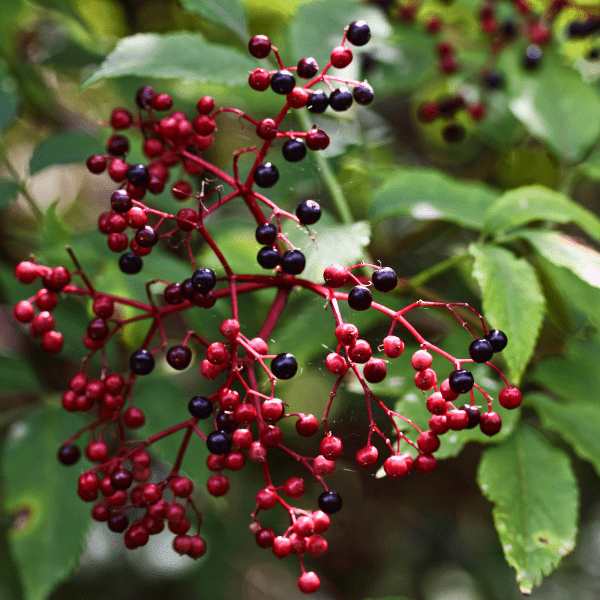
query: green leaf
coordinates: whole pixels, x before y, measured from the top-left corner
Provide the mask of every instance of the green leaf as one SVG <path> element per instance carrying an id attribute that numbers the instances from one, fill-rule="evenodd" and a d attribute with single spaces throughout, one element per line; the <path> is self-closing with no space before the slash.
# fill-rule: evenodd
<path id="1" fill-rule="evenodd" d="M 482 292 L 484 316 L 490 327 L 501 329 L 508 336 L 509 344 L 503 353 L 512 379 L 518 383 L 533 353 L 543 318 L 545 301 L 534 268 L 524 259 L 519 259 L 506 249 L 490 245 L 471 244 L 468 251 L 474 258 L 473 275 L 478 282 Z"/>
<path id="2" fill-rule="evenodd" d="M 22 357 L 4 356 L 0 354 L 0 391 L 15 392 L 34 392 L 40 389 L 40 385 L 35 372 L 28 362 L 24 361 Z"/>
<path id="3" fill-rule="evenodd" d="M 600 253 L 582 244 L 575 239 L 562 233 L 544 231 L 520 230 L 517 234 L 529 242 L 540 255 L 557 266 L 567 268 L 584 282 L 593 287 L 600 288 Z"/>
<path id="4" fill-rule="evenodd" d="M 523 425 L 514 435 L 501 445 L 487 449 L 484 453 L 478 471 L 478 483 L 484 495 L 494 504 L 493 517 L 506 560 L 517 572 L 517 581 L 523 593 L 529 593 L 533 587 L 540 584 L 543 576 L 550 574 L 564 556 L 573 550 L 576 536 L 579 497 L 577 483 L 568 456 L 562 451 L 552 446 L 541 434 Z"/>
<path id="5" fill-rule="evenodd" d="M 121 39 L 99 68 L 82 83 L 82 87 L 86 87 L 102 79 L 132 75 L 140 77 L 167 78 L 177 78 L 187 82 L 198 82 L 233 85 L 239 85 L 247 82 L 248 72 L 256 67 L 256 60 L 234 49 L 209 43 L 200 34 L 182 33 L 175 33 L 163 35 L 149 33 L 136 35 Z"/>
<path id="6" fill-rule="evenodd" d="M 234 33 L 243 41 L 247 43 L 249 36 L 247 28 L 246 15 L 244 7 L 238 0 L 181 0 L 181 4 L 184 10 L 198 15 L 210 22 L 225 27 Z"/>
<path id="7" fill-rule="evenodd" d="M 525 396 L 524 401 L 534 406 L 538 413 L 545 428 L 555 431 L 572 446 L 577 455 L 584 460 L 589 461 L 594 467 L 596 471 L 600 476 L 600 437 L 598 433 L 600 429 L 600 415 L 597 400 L 591 401 L 579 400 L 571 402 L 558 402 L 541 393 L 533 393 Z"/>
<path id="8" fill-rule="evenodd" d="M 487 211 L 485 222 L 485 232 L 493 235 L 516 228 L 532 221 L 541 220 L 563 223 L 573 222 L 596 239 L 600 239 L 600 220 L 591 212 L 574 202 L 567 196 L 559 192 L 537 185 L 533 185 L 511 190 L 502 195 Z"/>
<path id="9" fill-rule="evenodd" d="M 533 71 L 524 70 L 521 66 L 525 43 L 518 43 L 510 46 L 502 52 L 498 65 L 498 70 L 511 74 L 507 79 L 507 93 L 510 98 L 510 109 L 532 135 L 548 144 L 552 151 L 567 162 L 576 163 L 583 159 L 600 135 L 600 99 L 591 86 L 585 82 L 578 71 L 564 64 L 562 57 L 550 48 L 545 48 L 541 67 Z"/>
<path id="10" fill-rule="evenodd" d="M 480 183 L 456 180 L 435 169 L 404 169 L 387 179 L 375 193 L 368 214 L 370 219 L 376 220 L 394 216 L 409 215 L 418 220 L 440 220 L 452 222 L 471 229 L 480 230 L 483 226 L 487 209 L 495 202 L 499 195 L 496 190 Z"/>
<path id="11" fill-rule="evenodd" d="M 27 600 L 44 600 L 59 583 L 67 578 L 76 567 L 90 521 L 89 506 L 77 496 L 77 478 L 81 471 L 76 467 L 67 468 L 58 462 L 57 453 L 61 443 L 84 424 L 84 419 L 75 415 L 66 415 L 63 410 L 44 407 L 32 413 L 25 419 L 14 424 L 10 430 L 2 451 L 1 464 L 5 488 L 2 500 L 3 509 L 14 517 L 14 524 L 9 533 L 10 548 L 18 567 Z"/>
<path id="12" fill-rule="evenodd" d="M 535 366 L 531 375 L 533 380 L 556 395 L 573 402 L 593 402 L 597 404 L 598 395 L 597 391 L 600 387 L 600 371 L 597 366 L 600 362 L 600 338 L 596 335 L 585 340 L 576 339 L 570 342 L 565 356 L 553 356 L 542 359 Z"/>
<path id="13" fill-rule="evenodd" d="M 102 145 L 99 140 L 87 134 L 67 133 L 62 133 L 50 137 L 41 142 L 35 149 L 30 161 L 30 174 L 32 175 L 48 167 L 60 164 L 83 163 L 92 155 L 103 154 L 104 150 Z"/>
<path id="14" fill-rule="evenodd" d="M 67 226 L 59 216 L 56 211 L 56 207 L 59 201 L 58 199 L 48 207 L 44 216 L 44 220 L 42 228 L 41 237 L 40 250 L 39 254 L 46 259 L 59 253 L 64 260 L 66 254 L 64 248 L 70 239 L 70 232 Z"/>
<path id="15" fill-rule="evenodd" d="M 14 80 L 8 76 L 8 72 L 4 65 L 0 62 L 0 132 L 9 125 L 19 108 L 20 100 Z"/>
<path id="16" fill-rule="evenodd" d="M 18 569 L 11 555 L 6 532 L 3 526 L 0 530 L 0 571 L 3 575 L 0 579 L 0 597 L 3 600 L 24 600 L 22 586 L 18 574 Z"/>
<path id="17" fill-rule="evenodd" d="M 17 195 L 19 189 L 19 185 L 15 182 L 10 180 L 2 179 L 0 182 L 0 209 L 1 209 L 8 205 L 11 200 Z"/>

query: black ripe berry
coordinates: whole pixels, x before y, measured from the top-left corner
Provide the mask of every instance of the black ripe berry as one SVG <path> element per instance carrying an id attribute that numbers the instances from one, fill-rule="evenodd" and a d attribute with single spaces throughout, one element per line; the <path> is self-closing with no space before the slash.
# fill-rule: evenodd
<path id="1" fill-rule="evenodd" d="M 78 447 L 74 444 L 68 444 L 60 447 L 58 454 L 58 458 L 61 463 L 65 465 L 71 465 L 75 463 L 79 460 L 80 456 L 80 451 Z"/>
<path id="2" fill-rule="evenodd" d="M 297 67 L 297 73 L 300 78 L 307 79 L 314 77 L 318 71 L 318 65 L 315 59 L 311 57 L 307 57 L 309 58 L 304 58 L 299 61 Z"/>
<path id="3" fill-rule="evenodd" d="M 372 293 L 366 286 L 358 285 L 353 288 L 348 295 L 348 304 L 353 310 L 360 311 L 368 309 L 372 303 Z"/>
<path id="4" fill-rule="evenodd" d="M 127 528 L 129 524 L 129 519 L 125 514 L 121 513 L 117 513 L 110 516 L 108 520 L 108 527 L 110 531 L 120 533 L 124 532 Z"/>
<path id="5" fill-rule="evenodd" d="M 214 431 L 208 435 L 207 440 L 207 446 L 209 451 L 214 454 L 221 455 L 227 454 L 230 451 L 232 444 L 231 440 L 227 433 L 223 431 Z"/>
<path id="6" fill-rule="evenodd" d="M 342 507 L 342 499 L 340 495 L 336 492 L 328 491 L 321 494 L 318 499 L 318 505 L 321 511 L 327 514 L 332 514 L 338 512 Z"/>
<path id="7" fill-rule="evenodd" d="M 342 87 L 334 90 L 331 94 L 329 99 L 329 103 L 332 109 L 337 112 L 342 112 L 347 110 L 352 106 L 353 100 L 352 94 L 346 87 Z"/>
<path id="8" fill-rule="evenodd" d="M 200 268 L 195 271 L 191 279 L 191 283 L 194 290 L 202 294 L 206 294 L 213 289 L 216 283 L 216 275 L 213 270 L 205 268 Z"/>
<path id="9" fill-rule="evenodd" d="M 286 95 L 290 93 L 294 88 L 296 83 L 294 77 L 291 72 L 285 70 L 281 70 L 272 75 L 270 85 L 273 91 L 279 94 Z"/>
<path id="10" fill-rule="evenodd" d="M 143 109 L 147 108 L 151 101 L 156 95 L 155 91 L 152 87 L 148 86 L 144 86 L 137 91 L 136 96 L 136 102 L 138 107 Z"/>
<path id="11" fill-rule="evenodd" d="M 481 339 L 477 339 L 472 342 L 469 347 L 469 354 L 471 358 L 474 362 L 480 363 L 484 363 L 488 361 L 492 358 L 493 354 L 493 349 L 491 343 L 487 339 L 483 338 Z"/>
<path id="12" fill-rule="evenodd" d="M 189 411 L 192 416 L 199 419 L 206 419 L 212 415 L 213 409 L 213 405 L 211 401 L 207 398 L 202 396 L 195 396 L 189 401 L 188 408 Z"/>
<path id="13" fill-rule="evenodd" d="M 257 261 L 259 265 L 265 269 L 274 269 L 280 262 L 281 257 L 278 251 L 274 248 L 270 246 L 265 246 L 258 251 L 257 257 Z"/>
<path id="14" fill-rule="evenodd" d="M 536 69 L 540 66 L 542 58 L 542 49 L 537 44 L 532 44 L 527 47 L 523 56 L 523 64 L 524 68 L 528 70 L 532 70 Z"/>
<path id="15" fill-rule="evenodd" d="M 138 164 L 130 167 L 127 174 L 127 179 L 132 185 L 139 186 L 143 186 L 147 185 L 149 178 L 148 170 L 144 165 Z"/>
<path id="16" fill-rule="evenodd" d="M 130 359 L 130 367 L 133 373 L 139 375 L 146 375 L 152 372 L 155 362 L 151 353 L 145 349 L 140 349 L 133 353 Z"/>
<path id="17" fill-rule="evenodd" d="M 158 235 L 152 227 L 148 226 L 138 229 L 135 235 L 135 240 L 138 245 L 143 248 L 148 248 L 152 247 L 157 244 L 159 239 Z"/>
<path id="18" fill-rule="evenodd" d="M 367 83 L 362 83 L 354 88 L 353 93 L 353 97 L 356 102 L 361 105 L 368 105 L 373 101 L 374 97 L 374 93 L 372 87 Z"/>
<path id="19" fill-rule="evenodd" d="M 445 127 L 442 133 L 444 140 L 448 143 L 458 143 L 462 141 L 465 137 L 466 132 L 464 128 L 460 125 L 456 124 L 452 124 Z"/>
<path id="20" fill-rule="evenodd" d="M 166 356 L 166 361 L 173 369 L 180 370 L 184 370 L 190 365 L 192 357 L 192 351 L 188 346 L 182 345 L 174 346 L 168 349 Z"/>
<path id="21" fill-rule="evenodd" d="M 467 429 L 471 429 L 477 427 L 480 422 L 480 414 L 478 409 L 474 406 L 468 404 L 464 404 L 460 409 L 465 411 L 468 416 L 468 423 L 466 427 Z"/>
<path id="22" fill-rule="evenodd" d="M 465 369 L 459 369 L 451 372 L 449 376 L 449 386 L 454 393 L 462 394 L 468 392 L 473 388 L 474 382 L 474 378 L 471 372 Z"/>
<path id="23" fill-rule="evenodd" d="M 218 414 L 216 420 L 216 424 L 219 430 L 228 433 L 232 433 L 238 428 L 238 424 L 236 420 L 233 412 L 229 411 L 223 411 Z"/>
<path id="24" fill-rule="evenodd" d="M 383 292 L 388 292 L 394 289 L 397 284 L 397 277 L 395 271 L 389 267 L 384 267 L 374 271 L 372 278 L 372 282 L 376 290 Z"/>
<path id="25" fill-rule="evenodd" d="M 272 245 L 277 238 L 278 232 L 277 227 L 271 223 L 265 223 L 265 224 L 258 226 L 256 230 L 255 235 L 257 242 L 264 245 Z"/>
<path id="26" fill-rule="evenodd" d="M 307 153 L 307 149 L 305 144 L 302 140 L 298 139 L 291 139 L 286 141 L 282 148 L 282 152 L 284 159 L 290 162 L 296 162 L 300 161 L 305 157 Z"/>
<path id="27" fill-rule="evenodd" d="M 485 74 L 485 82 L 486 86 L 492 89 L 501 89 L 504 85 L 504 77 L 501 72 L 493 71 Z"/>
<path id="28" fill-rule="evenodd" d="M 316 223 L 320 219 L 322 212 L 319 203 L 313 200 L 306 200 L 300 203 L 296 209 L 296 215 L 299 219 L 301 224 L 306 225 L 310 225 Z"/>
<path id="29" fill-rule="evenodd" d="M 106 148 L 107 152 L 113 156 L 123 156 L 128 152 L 129 148 L 129 143 L 127 138 L 123 136 L 119 135 L 112 135 L 108 140 L 106 144 Z"/>
<path id="30" fill-rule="evenodd" d="M 132 202 L 130 197 L 125 190 L 119 190 L 114 191 L 111 197 L 111 206 L 112 210 L 118 213 L 125 213 L 130 210 L 132 206 Z"/>
<path id="31" fill-rule="evenodd" d="M 274 376 L 280 379 L 288 379 L 292 377 L 296 374 L 298 367 L 295 357 L 289 353 L 283 353 L 276 356 L 271 363 L 271 370 Z"/>
<path id="32" fill-rule="evenodd" d="M 268 188 L 276 184 L 279 178 L 279 174 L 277 168 L 272 163 L 268 162 L 258 166 L 254 172 L 254 181 L 259 187 Z"/>
<path id="33" fill-rule="evenodd" d="M 489 331 L 485 338 L 490 342 L 493 352 L 500 352 L 507 346 L 508 340 L 506 334 L 500 330 L 494 329 Z"/>
<path id="34" fill-rule="evenodd" d="M 125 253 L 120 257 L 119 262 L 119 266 L 121 271 L 126 274 L 136 274 L 142 269 L 143 263 L 141 258 L 132 253 Z"/>
<path id="35" fill-rule="evenodd" d="M 306 105 L 308 111 L 314 114 L 319 114 L 324 113 L 329 105 L 329 98 L 322 90 L 317 90 L 313 91 Z"/>
<path id="36" fill-rule="evenodd" d="M 363 20 L 358 20 L 350 23 L 347 33 L 347 38 L 350 43 L 356 46 L 361 46 L 365 45 L 369 42 L 371 35 L 370 29 L 367 23 Z"/>
<path id="37" fill-rule="evenodd" d="M 281 257 L 280 263 L 282 271 L 288 274 L 294 275 L 298 275 L 304 270 L 306 263 L 306 259 L 303 253 L 299 250 L 287 250 Z"/>

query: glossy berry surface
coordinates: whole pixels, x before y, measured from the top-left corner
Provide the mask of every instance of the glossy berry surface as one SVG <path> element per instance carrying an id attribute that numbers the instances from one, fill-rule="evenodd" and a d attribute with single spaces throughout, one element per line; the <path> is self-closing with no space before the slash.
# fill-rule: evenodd
<path id="1" fill-rule="evenodd" d="M 355 286 L 348 295 L 348 304 L 353 310 L 360 311 L 366 310 L 372 305 L 372 292 L 365 286 Z"/>
<path id="2" fill-rule="evenodd" d="M 79 459 L 81 454 L 79 448 L 74 444 L 68 444 L 61 447 L 58 452 L 58 458 L 61 463 L 65 465 L 71 465 L 76 463 Z"/>
<path id="3" fill-rule="evenodd" d="M 266 269 L 273 269 L 279 265 L 281 257 L 278 251 L 274 248 L 270 246 L 265 246 L 258 251 L 257 257 L 257 261 L 260 266 Z"/>
<path id="4" fill-rule="evenodd" d="M 266 162 L 257 167 L 254 172 L 254 180 L 257 185 L 262 188 L 269 188 L 276 184 L 279 179 L 279 173 L 277 168 L 271 162 Z"/>
<path id="5" fill-rule="evenodd" d="M 140 272 L 143 266 L 143 262 L 141 258 L 130 252 L 122 255 L 119 260 L 119 266 L 121 271 L 126 274 L 136 274 Z"/>
<path id="6" fill-rule="evenodd" d="M 280 379 L 288 379 L 292 377 L 296 374 L 298 367 L 297 361 L 293 355 L 289 353 L 283 353 L 276 356 L 271 363 L 271 370 L 274 376 Z"/>
<path id="7" fill-rule="evenodd" d="M 313 77 L 317 74 L 318 70 L 318 65 L 315 59 L 311 57 L 300 59 L 297 65 L 297 73 L 299 77 L 305 79 L 309 79 Z"/>
<path id="8" fill-rule="evenodd" d="M 460 369 L 452 372 L 449 376 L 449 386 L 452 391 L 458 394 L 462 394 L 472 390 L 474 383 L 474 378 L 471 372 L 465 369 Z"/>
<path id="9" fill-rule="evenodd" d="M 364 106 L 368 105 L 372 102 L 374 98 L 374 94 L 373 89 L 370 85 L 366 83 L 362 83 L 355 87 L 352 92 L 353 98 L 357 103 Z"/>
<path id="10" fill-rule="evenodd" d="M 342 507 L 342 498 L 337 492 L 331 491 L 321 493 L 318 499 L 318 505 L 320 510 L 327 514 L 333 514 L 339 511 Z"/>
<path id="11" fill-rule="evenodd" d="M 255 237 L 258 243 L 265 245 L 270 245 L 274 244 L 277 238 L 278 234 L 278 229 L 274 224 L 270 223 L 265 223 L 265 224 L 258 226 L 255 232 Z"/>
<path id="12" fill-rule="evenodd" d="M 306 200 L 300 203 L 296 209 L 296 215 L 299 219 L 301 224 L 306 225 L 311 225 L 315 223 L 320 219 L 322 212 L 319 203 L 313 200 Z"/>
<path id="13" fill-rule="evenodd" d="M 304 270 L 306 263 L 306 259 L 303 253 L 299 250 L 288 250 L 283 253 L 280 262 L 281 268 L 283 272 L 293 275 L 298 275 Z"/>
<path id="14" fill-rule="evenodd" d="M 494 353 L 495 352 L 501 352 L 507 346 L 508 342 L 507 335 L 506 337 L 505 333 L 497 329 L 494 329 L 489 331 L 485 337 L 489 342 Z"/>
<path id="15" fill-rule="evenodd" d="M 206 419 L 212 415 L 213 411 L 213 405 L 211 401 L 207 398 L 203 396 L 195 396 L 189 401 L 188 405 L 188 409 L 191 415 L 196 418 L 201 419 Z"/>
<path id="16" fill-rule="evenodd" d="M 206 294 L 214 288 L 216 284 L 216 275 L 213 270 L 206 268 L 198 268 L 191 277 L 191 285 L 195 291 L 202 294 Z"/>
<path id="17" fill-rule="evenodd" d="M 315 90 L 317 91 L 313 91 L 306 105 L 308 111 L 314 114 L 319 114 L 324 113 L 329 105 L 329 98 L 326 93 L 320 90 Z"/>
<path id="18" fill-rule="evenodd" d="M 285 95 L 289 94 L 294 89 L 296 82 L 294 77 L 291 72 L 282 69 L 271 76 L 270 86 L 272 90 L 278 94 Z"/>
<path id="19" fill-rule="evenodd" d="M 267 36 L 263 35 L 254 35 L 250 40 L 248 44 L 248 48 L 251 55 L 256 58 L 261 59 L 266 58 L 270 54 L 271 50 L 271 44 L 270 40 Z"/>
<path id="20" fill-rule="evenodd" d="M 140 375 L 146 375 L 152 372 L 155 364 L 154 358 L 148 350 L 144 349 L 140 349 L 133 353 L 130 359 L 130 367 L 133 373 Z"/>
<path id="21" fill-rule="evenodd" d="M 353 96 L 351 92 L 345 87 L 341 87 L 334 90 L 331 94 L 329 98 L 329 104 L 334 111 L 338 112 L 342 112 L 348 110 L 352 106 L 353 102 Z"/>
<path id="22" fill-rule="evenodd" d="M 206 444 L 209 451 L 214 454 L 221 455 L 227 454 L 231 448 L 232 443 L 230 438 L 228 434 L 223 431 L 214 431 L 208 435 Z"/>
<path id="23" fill-rule="evenodd" d="M 487 339 L 484 338 L 475 340 L 470 344 L 469 349 L 469 354 L 472 360 L 478 363 L 484 363 L 490 360 L 493 356 L 493 351 L 491 343 Z"/>
<path id="24" fill-rule="evenodd" d="M 356 46 L 363 46 L 367 44 L 371 37 L 371 31 L 365 20 L 358 20 L 352 22 L 349 26 L 347 33 L 347 38 L 349 42 Z"/>
<path id="25" fill-rule="evenodd" d="M 298 162 L 305 158 L 307 153 L 307 149 L 305 143 L 300 139 L 291 139 L 284 143 L 282 150 L 282 154 L 285 160 L 292 162 Z"/>
<path id="26" fill-rule="evenodd" d="M 375 271 L 372 276 L 372 283 L 376 290 L 383 292 L 388 292 L 395 289 L 398 280 L 395 271 L 389 267 L 384 267 Z"/>

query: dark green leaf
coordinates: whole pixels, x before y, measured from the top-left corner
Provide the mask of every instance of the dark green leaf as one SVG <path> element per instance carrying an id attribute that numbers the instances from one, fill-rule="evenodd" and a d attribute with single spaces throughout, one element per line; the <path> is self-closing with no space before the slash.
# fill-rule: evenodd
<path id="1" fill-rule="evenodd" d="M 189 12 L 197 14 L 203 18 L 217 25 L 223 26 L 233 32 L 243 41 L 247 43 L 249 36 L 247 28 L 246 17 L 244 6 L 237 0 L 181 0 L 182 7 Z"/>
<path id="2" fill-rule="evenodd" d="M 8 392 L 34 392 L 40 389 L 40 385 L 34 370 L 22 357 L 0 355 L 0 390 Z"/>
<path id="3" fill-rule="evenodd" d="M 563 223 L 573 222 L 596 239 L 600 239 L 600 221 L 594 214 L 572 201 L 568 196 L 542 186 L 534 185 L 511 190 L 502 195 L 487 211 L 484 232 L 493 235 L 516 228 L 532 221 L 541 220 Z"/>
<path id="4" fill-rule="evenodd" d="M 8 126 L 15 115 L 18 109 L 20 101 L 14 80 L 8 76 L 7 71 L 2 63 L 0 63 L 0 132 Z"/>
<path id="5" fill-rule="evenodd" d="M 594 467 L 596 471 L 600 476 L 600 437 L 598 433 L 600 429 L 600 414 L 596 398 L 592 402 L 579 399 L 573 402 L 558 402 L 541 393 L 533 393 L 526 396 L 524 400 L 535 407 L 540 417 L 544 427 L 557 432 L 561 437 L 571 445 L 579 457 L 590 462 Z"/>
<path id="6" fill-rule="evenodd" d="M 434 169 L 404 169 L 387 179 L 381 188 L 375 192 L 369 211 L 369 218 L 375 220 L 394 216 L 409 215 L 416 219 L 425 220 L 440 220 L 452 222 L 471 229 L 480 230 L 484 225 L 486 209 L 495 202 L 499 195 L 496 190 L 480 183 L 456 180 Z"/>
<path id="7" fill-rule="evenodd" d="M 529 71 L 522 68 L 522 58 L 525 47 L 524 43 L 515 43 L 502 52 L 498 65 L 499 70 L 511 74 L 507 79 L 507 93 L 510 99 L 510 107 L 512 111 L 533 136 L 547 143 L 554 153 L 566 161 L 573 163 L 581 161 L 600 135 L 600 99 L 591 86 L 585 82 L 579 72 L 565 64 L 564 58 L 550 48 L 544 48 L 542 64 L 539 69 Z"/>
<path id="8" fill-rule="evenodd" d="M 0 597 L 3 600 L 24 600 L 22 586 L 20 581 L 17 567 L 11 555 L 7 537 L 7 532 L 2 527 L 0 530 L 0 571 L 3 575 L 0 578 Z"/>
<path id="9" fill-rule="evenodd" d="M 92 155 L 103 154 L 104 150 L 100 141 L 93 137 L 85 134 L 69 133 L 64 133 L 49 137 L 38 145 L 35 149 L 30 161 L 30 172 L 32 175 L 40 171 L 45 168 L 59 164 L 83 163 Z"/>
<path id="10" fill-rule="evenodd" d="M 182 33 L 175 33 L 163 35 L 149 33 L 136 35 L 121 39 L 114 50 L 107 57 L 100 67 L 83 82 L 81 86 L 86 87 L 102 79 L 130 75 L 158 78 L 177 78 L 189 82 L 205 82 L 218 84 L 239 85 L 247 82 L 248 72 L 256 68 L 256 61 L 249 56 L 234 49 L 209 43 L 200 34 Z"/>
<path id="11" fill-rule="evenodd" d="M 502 354 L 508 365 L 511 377 L 517 384 L 521 378 L 533 352 L 543 319 L 545 301 L 534 268 L 525 259 L 519 259 L 508 250 L 496 246 L 473 244 L 469 248 L 469 252 L 474 258 L 473 275 L 478 282 L 482 292 L 484 316 L 490 327 L 501 329 L 508 336 L 509 344 Z"/>
<path id="12" fill-rule="evenodd" d="M 11 427 L 2 452 L 2 471 L 5 487 L 2 501 L 3 509 L 14 517 L 15 521 L 9 533 L 9 542 L 14 559 L 18 566 L 27 600 L 44 600 L 57 585 L 71 574 L 76 567 L 90 521 L 89 506 L 77 496 L 77 478 L 81 471 L 76 467 L 64 467 L 57 459 L 57 452 L 62 442 L 81 427 L 85 421 L 80 417 L 72 414 L 67 415 L 63 410 L 44 407 L 32 413 L 25 419 L 16 423 Z"/>
<path id="13" fill-rule="evenodd" d="M 8 205 L 11 200 L 18 194 L 19 186 L 16 182 L 9 180 L 4 179 L 0 181 L 0 209 L 1 209 Z"/>
<path id="14" fill-rule="evenodd" d="M 523 425 L 515 434 L 501 445 L 487 449 L 482 458 L 478 471 L 478 483 L 484 495 L 494 504 L 493 517 L 507 562 L 516 570 L 518 583 L 523 593 L 529 593 L 533 587 L 540 584 L 543 576 L 550 574 L 564 556 L 573 550 L 576 536 L 579 497 L 577 483 L 568 456 L 562 451 L 552 446 L 541 434 Z"/>
<path id="15" fill-rule="evenodd" d="M 509 109 L 508 100 L 505 94 L 497 92 L 490 95 L 487 101 L 487 111 L 485 119 L 479 123 L 474 133 L 480 139 L 493 148 L 499 151 L 504 152 L 511 150 L 514 146 L 527 133 L 521 123 L 513 114 Z"/>

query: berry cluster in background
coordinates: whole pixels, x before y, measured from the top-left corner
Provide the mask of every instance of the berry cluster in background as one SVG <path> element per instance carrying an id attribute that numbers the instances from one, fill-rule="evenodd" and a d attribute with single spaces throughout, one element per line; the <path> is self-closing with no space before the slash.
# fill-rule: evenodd
<path id="1" fill-rule="evenodd" d="M 365 444 L 354 457 L 359 468 L 373 467 L 380 454 L 372 438 L 380 437 L 388 451 L 382 466 L 388 478 L 402 478 L 412 472 L 429 473 L 436 468 L 436 454 L 445 433 L 478 427 L 491 437 L 503 426 L 490 397 L 468 368 L 471 363 L 485 363 L 505 381 L 497 402 L 507 410 L 520 406 L 521 394 L 490 361 L 509 342 L 502 331 L 488 328 L 480 315 L 465 303 L 418 301 L 401 308 L 392 293 L 399 281 L 393 269 L 366 261 L 352 265 L 333 264 L 324 271 L 322 282 L 303 279 L 306 255 L 284 235 L 283 224 L 292 223 L 305 231 L 307 244 L 317 242 L 321 207 L 316 200 L 303 200 L 292 212 L 275 204 L 263 193 L 285 175 L 285 162 L 297 162 L 329 146 L 328 134 L 315 126 L 307 131 L 288 131 L 282 121 L 291 109 L 317 114 L 371 103 L 375 95 L 367 81 L 350 81 L 335 74 L 353 61 L 352 47 L 369 43 L 370 29 L 366 22 L 354 20 L 322 69 L 308 56 L 287 69 L 267 36 L 254 35 L 247 46 L 255 59 L 276 58 L 278 69 L 257 68 L 248 75 L 251 89 L 281 95 L 283 106 L 275 117 L 256 120 L 237 108 L 217 107 L 210 96 L 199 98 L 195 116 L 173 109 L 172 97 L 146 86 L 137 92 L 135 112 L 117 107 L 108 120 L 114 132 L 106 144 L 106 154 L 91 156 L 86 165 L 93 174 L 106 174 L 117 185 L 97 223 L 123 273 L 142 278 L 155 245 L 181 238 L 189 256 L 189 277 L 183 280 L 157 279 L 146 282 L 147 299 L 123 297 L 96 289 L 80 266 L 74 251 L 68 248 L 74 267 L 48 267 L 33 260 L 19 263 L 14 274 L 22 284 L 42 283 L 43 287 L 14 307 L 14 316 L 49 354 L 61 352 L 63 337 L 52 313 L 64 295 L 80 296 L 90 302 L 94 316 L 81 335 L 87 353 L 61 399 L 65 411 L 89 413 L 91 422 L 64 442 L 57 456 L 64 465 L 76 464 L 82 451 L 95 465 L 80 476 L 77 492 L 82 500 L 92 503 L 92 517 L 123 537 L 126 548 L 138 548 L 166 527 L 174 534 L 173 549 L 196 559 L 207 551 L 201 528 L 205 515 L 193 500 L 194 485 L 204 485 L 209 495 L 224 496 L 236 479 L 230 475 L 252 463 L 263 471 L 264 488 L 257 490 L 250 525 L 259 547 L 270 548 L 278 559 L 294 554 L 300 561 L 299 590 L 310 594 L 320 588 L 319 576 L 305 567 L 304 556 L 319 557 L 327 551 L 326 532 L 343 505 L 342 496 L 326 484 L 344 447 L 328 419 L 339 386 L 353 377 L 363 389 L 369 420 L 361 426 Z M 279 318 L 294 318 L 286 314 L 286 302 L 297 290 L 319 296 L 331 316 L 331 330 L 323 333 L 323 344 L 334 347 L 323 362 L 333 381 L 322 415 L 304 414 L 302 406 L 287 406 L 283 381 L 303 375 L 292 348 L 281 348 L 271 334 Z M 145 423 L 144 398 L 136 395 L 136 380 L 151 373 L 160 360 L 176 372 L 195 367 L 203 379 L 215 382 L 213 393 L 189 399 L 187 420 L 138 442 L 134 432 Z M 257 273 L 236 273 L 211 235 L 211 214 L 234 202 L 245 204 L 255 225 Z M 425 431 L 385 404 L 368 385 L 382 382 L 403 353 L 407 336 L 420 346 L 410 359 L 416 387 L 431 416 Z M 474 338 L 457 358 L 423 337 L 406 317 L 422 307 L 449 311 Z M 204 158 L 203 152 L 219 141 L 219 117 L 232 112 L 255 129 L 262 145 L 240 149 L 233 154 L 233 177 Z M 220 323 L 218 339 L 207 338 L 204 331 L 190 330 L 183 339 L 170 340 L 168 322 L 183 311 L 213 308 L 217 302 L 229 304 L 232 315 Z M 128 369 L 109 363 L 104 349 L 131 323 L 148 322 L 145 343 L 131 354 Z M 238 310 L 238 296 L 272 289 L 272 305 L 265 322 L 245 324 L 255 337 L 243 335 Z M 182 430 L 185 436 L 167 477 L 156 479 L 151 452 L 153 443 Z M 179 471 L 191 437 L 199 437 L 207 445 L 206 481 L 193 482 Z M 468 105 L 457 96 L 419 107 L 420 120 L 432 120 L 466 108 L 475 120 L 484 117 L 484 105 Z M 378 311 L 390 324 L 384 338 L 367 341 L 352 321 L 352 311 Z M 298 454 L 277 423 L 283 419 L 294 419 L 297 436 L 319 440 L 315 455 Z M 286 456 L 303 468 L 304 477 L 292 476 L 281 482 L 273 479 L 269 462 Z M 153 205 L 151 197 L 167 187 L 185 207 L 172 215 Z M 277 532 L 261 524 L 263 513 L 278 506 L 289 515 L 288 526 Z M 211 266 L 197 263 L 189 240 L 198 235 L 214 254 Z M 128 163 L 131 131 L 141 135 L 146 164 Z M 456 306 L 474 312 L 482 329 L 478 334 L 455 311 Z M 492 27 L 493 9 L 482 21 L 495 41 L 506 28 Z M 193 177 L 202 174 L 219 185 L 195 190 Z M 450 73 L 451 48 L 441 58 L 441 67 Z M 101 372 L 89 366 L 92 356 L 102 355 Z M 271 147 L 275 140 L 283 141 L 281 162 Z M 190 177 L 169 182 L 174 167 Z M 123 306 L 138 311 L 135 317 L 121 318 Z M 410 437 L 398 424 L 407 422 L 416 432 Z M 441 22 L 427 25 L 432 32 L 443 29 Z M 443 366 L 433 367 L 434 354 L 444 361 Z M 251 162 L 248 176 L 239 175 L 247 166 Z M 300 507 L 294 505 L 307 494 L 308 498 Z M 327 90 L 312 90 L 317 83 Z"/>

